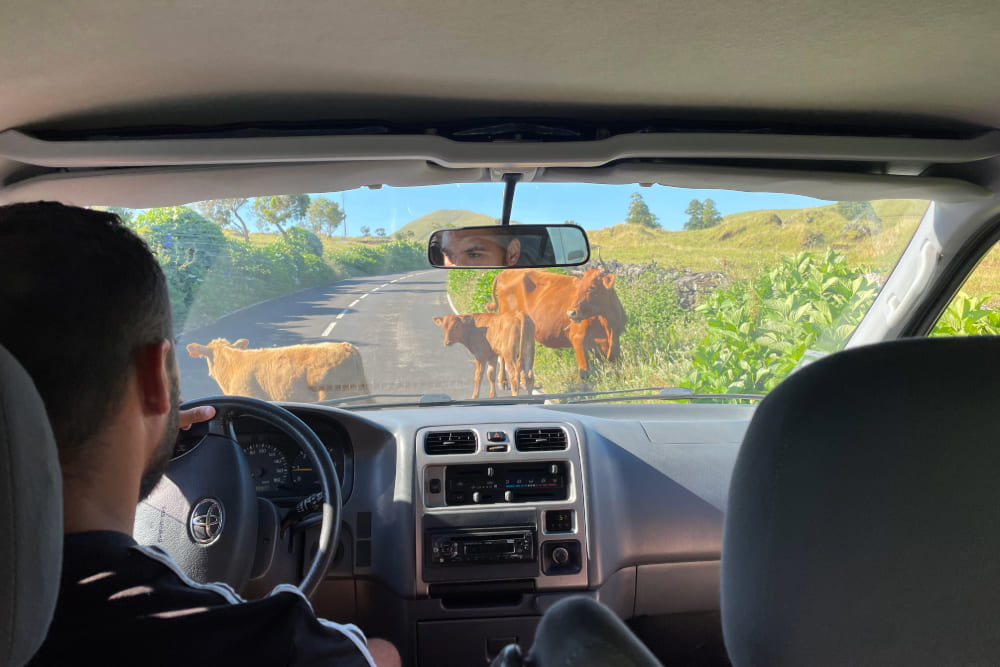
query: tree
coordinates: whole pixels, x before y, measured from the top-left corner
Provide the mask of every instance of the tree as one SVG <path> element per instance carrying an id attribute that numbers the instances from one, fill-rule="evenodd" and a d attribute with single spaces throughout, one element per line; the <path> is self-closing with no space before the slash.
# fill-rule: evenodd
<path id="1" fill-rule="evenodd" d="M 310 202 L 307 214 L 307 227 L 316 234 L 324 233 L 329 236 L 333 236 L 334 232 L 345 220 L 346 215 L 338 203 L 324 197 L 316 197 Z"/>
<path id="2" fill-rule="evenodd" d="M 711 199 L 706 199 L 703 205 L 702 216 L 702 222 L 705 228 L 712 227 L 722 222 L 722 217 L 718 210 L 715 207 L 714 201 Z"/>
<path id="3" fill-rule="evenodd" d="M 691 201 L 685 212 L 689 217 L 688 221 L 683 225 L 684 230 L 693 230 L 706 229 L 717 225 L 722 222 L 722 216 L 716 208 L 713 199 L 707 199 L 703 202 L 696 199 Z"/>
<path id="4" fill-rule="evenodd" d="M 630 203 L 626 222 L 630 224 L 638 224 L 650 228 L 656 228 L 660 227 L 657 217 L 651 213 L 641 194 L 634 192 L 630 197 Z"/>
<path id="5" fill-rule="evenodd" d="M 279 231 L 285 240 L 289 241 L 288 235 L 284 229 L 284 225 L 298 221 L 304 218 L 309 208 L 310 202 L 309 196 L 305 194 L 294 194 L 254 198 L 252 208 L 260 221 L 266 226 L 273 226 Z"/>
<path id="6" fill-rule="evenodd" d="M 130 225 L 135 215 L 134 211 L 131 209 L 121 207 L 105 206 L 93 206 L 92 209 L 95 210 L 104 211 L 116 214 L 126 226 Z"/>
<path id="7" fill-rule="evenodd" d="M 370 227 L 366 226 L 361 226 L 360 229 L 360 234 L 365 237 L 369 236 L 371 231 Z"/>
<path id="8" fill-rule="evenodd" d="M 385 228 L 381 227 L 380 227 L 375 230 L 375 235 L 380 238 L 384 238 L 386 236 L 386 232 Z"/>
<path id="9" fill-rule="evenodd" d="M 700 229 L 703 209 L 703 205 L 699 200 L 695 199 L 690 202 L 688 207 L 684 213 L 690 217 L 683 227 L 684 230 L 693 230 Z"/>
<path id="10" fill-rule="evenodd" d="M 200 202 L 194 205 L 195 209 L 205 217 L 222 227 L 230 227 L 236 230 L 246 242 L 250 242 L 250 233 L 247 223 L 239 212 L 251 199 L 245 198 L 239 198 L 217 199 Z"/>

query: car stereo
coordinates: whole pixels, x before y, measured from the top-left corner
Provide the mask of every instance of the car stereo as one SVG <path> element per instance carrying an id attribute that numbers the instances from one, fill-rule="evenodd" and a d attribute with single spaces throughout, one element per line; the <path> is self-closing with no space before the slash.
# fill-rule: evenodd
<path id="1" fill-rule="evenodd" d="M 453 565 L 483 565 L 533 562 L 537 559 L 536 546 L 536 532 L 534 527 L 525 526 L 490 529 L 448 530 L 428 531 L 425 543 L 425 561 L 428 566 L 439 567 Z"/>

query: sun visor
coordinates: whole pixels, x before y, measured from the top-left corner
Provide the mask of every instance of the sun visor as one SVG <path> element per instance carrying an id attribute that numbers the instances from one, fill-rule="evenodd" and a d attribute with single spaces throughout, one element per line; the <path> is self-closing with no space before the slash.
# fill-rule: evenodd
<path id="1" fill-rule="evenodd" d="M 990 190 L 967 181 L 955 178 L 873 174 L 833 171 L 714 166 L 683 164 L 622 164 L 609 167 L 589 169 L 573 168 L 549 168 L 536 177 L 535 182 L 571 182 L 617 184 L 656 184 L 672 187 L 696 189 L 713 189 L 794 194 L 830 201 L 893 199 L 922 199 L 946 202 L 963 202 L 989 198 L 993 196 Z"/>
<path id="2" fill-rule="evenodd" d="M 403 187 L 488 181 L 488 170 L 474 168 L 445 169 L 421 160 L 291 164 L 107 169 L 83 170 L 42 175 L 19 181 L 0 190 L 0 204 L 28 201 L 51 200 L 82 206 L 103 205 L 131 208 L 146 208 L 186 204 L 190 202 L 232 197 L 252 197 L 295 192 L 333 192 L 380 185 Z"/>

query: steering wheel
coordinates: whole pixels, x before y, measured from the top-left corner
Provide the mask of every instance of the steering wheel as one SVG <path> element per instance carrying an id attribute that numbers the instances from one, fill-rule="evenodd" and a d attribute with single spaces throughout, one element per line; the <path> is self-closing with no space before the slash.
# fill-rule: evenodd
<path id="1" fill-rule="evenodd" d="M 342 508 L 340 484 L 332 459 L 318 437 L 301 419 L 282 407 L 260 400 L 237 396 L 214 396 L 187 402 L 181 405 L 181 409 L 209 406 L 215 407 L 216 415 L 208 424 L 208 434 L 195 446 L 172 460 L 164 476 L 150 495 L 138 505 L 133 535 L 140 544 L 163 546 L 191 579 L 204 583 L 221 581 L 240 591 L 244 590 L 253 571 L 267 568 L 278 544 L 279 522 L 276 507 L 269 501 L 257 498 L 247 461 L 236 439 L 233 424 L 238 417 L 249 416 L 270 424 L 291 438 L 314 464 L 324 499 L 318 545 L 310 565 L 298 587 L 309 598 L 323 578 L 334 556 L 338 542 Z"/>

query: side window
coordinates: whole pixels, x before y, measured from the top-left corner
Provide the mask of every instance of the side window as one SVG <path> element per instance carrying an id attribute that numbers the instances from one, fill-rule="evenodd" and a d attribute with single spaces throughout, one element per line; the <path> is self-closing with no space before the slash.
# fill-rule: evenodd
<path id="1" fill-rule="evenodd" d="M 936 323 L 929 335 L 938 336 L 1000 335 L 1000 243 L 992 247 L 966 279 Z"/>

